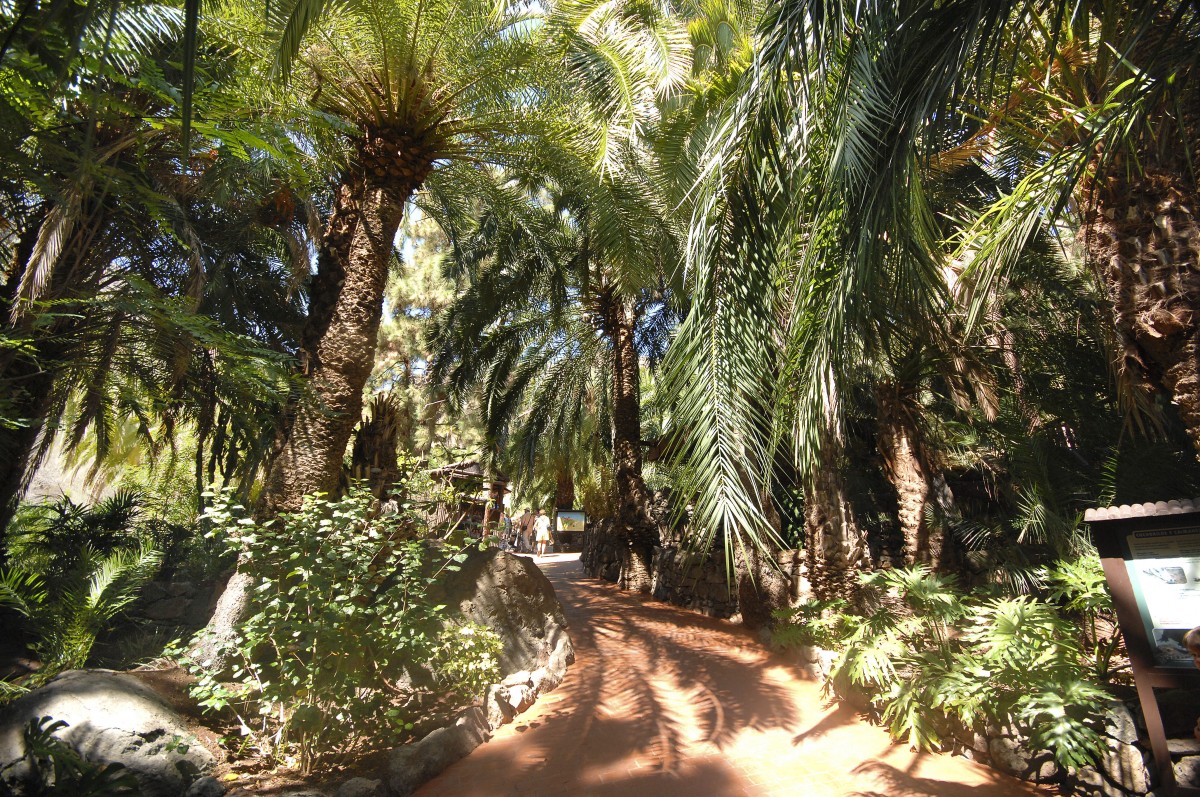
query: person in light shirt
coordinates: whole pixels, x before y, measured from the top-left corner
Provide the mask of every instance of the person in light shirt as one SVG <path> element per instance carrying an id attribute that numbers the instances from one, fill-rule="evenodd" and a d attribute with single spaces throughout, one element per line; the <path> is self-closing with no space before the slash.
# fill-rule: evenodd
<path id="1" fill-rule="evenodd" d="M 551 540 L 550 531 L 550 519 L 547 515 L 545 509 L 540 509 L 535 524 L 535 531 L 536 553 L 539 557 L 546 555 L 546 550 Z"/>

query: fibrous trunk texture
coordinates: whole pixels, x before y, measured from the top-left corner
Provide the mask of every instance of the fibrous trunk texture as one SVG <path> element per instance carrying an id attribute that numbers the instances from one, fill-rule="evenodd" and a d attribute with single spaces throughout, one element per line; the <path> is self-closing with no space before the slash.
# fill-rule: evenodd
<path id="1" fill-rule="evenodd" d="M 884 382 L 877 385 L 876 396 L 879 414 L 878 444 L 888 478 L 896 492 L 899 524 L 903 540 L 902 554 L 905 565 L 924 564 L 939 568 L 943 565 L 944 534 L 940 528 L 929 523 L 927 509 L 934 496 L 933 478 L 923 448 L 920 430 L 913 416 L 909 386 Z"/>
<path id="2" fill-rule="evenodd" d="M 865 533 L 859 525 L 837 468 L 836 459 L 826 446 L 822 453 L 822 464 L 812 477 L 805 491 L 805 554 L 808 578 L 813 597 L 820 599 L 853 598 L 857 593 L 859 573 L 871 570 L 871 561 Z"/>
<path id="3" fill-rule="evenodd" d="M 601 297 L 603 330 L 612 345 L 612 404 L 614 479 L 617 503 L 616 530 L 625 537 L 628 551 L 620 579 L 622 586 L 642 592 L 649 592 L 651 588 L 653 551 L 658 542 L 658 532 L 650 511 L 650 495 L 642 474 L 640 407 L 640 363 L 634 337 L 634 316 L 622 299 L 609 291 Z"/>
<path id="4" fill-rule="evenodd" d="M 1169 392 L 1200 458 L 1200 266 L 1200 227 L 1197 223 L 1197 192 L 1195 183 L 1181 172 L 1152 168 L 1140 175 L 1112 177 L 1091 186 L 1095 203 L 1089 216 L 1084 240 L 1089 254 L 1105 282 L 1112 302 L 1115 326 L 1123 349 L 1123 367 Z"/>
<path id="5" fill-rule="evenodd" d="M 791 583 L 778 564 L 777 556 L 780 550 L 773 540 L 764 540 L 762 547 L 748 544 L 735 546 L 734 554 L 738 607 L 744 625 L 750 628 L 761 628 L 771 623 L 773 611 L 789 606 L 791 591 Z M 782 521 L 769 494 L 765 492 L 760 497 L 761 505 L 765 508 L 767 519 L 776 535 L 782 535 Z"/>
<path id="6" fill-rule="evenodd" d="M 401 221 L 404 203 L 413 190 L 395 191 L 375 185 L 359 176 L 342 182 L 322 241 L 318 274 L 314 282 L 310 313 L 303 336 L 302 364 L 316 402 L 303 402 L 295 408 L 290 429 L 271 465 L 262 498 L 262 511 L 267 515 L 299 509 L 303 496 L 318 491 L 334 494 L 338 486 L 347 443 L 361 415 L 363 389 L 373 366 L 385 285 L 395 236 Z"/>
<path id="7" fill-rule="evenodd" d="M 556 474 L 556 491 L 555 508 L 561 510 L 570 510 L 574 508 L 575 493 L 573 477 L 569 467 L 561 467 Z"/>

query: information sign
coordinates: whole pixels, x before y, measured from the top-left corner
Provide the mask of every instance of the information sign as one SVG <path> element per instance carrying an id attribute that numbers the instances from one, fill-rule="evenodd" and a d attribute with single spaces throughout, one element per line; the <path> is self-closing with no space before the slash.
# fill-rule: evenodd
<path id="1" fill-rule="evenodd" d="M 1156 665 L 1168 667 L 1194 668 L 1193 658 L 1182 645 L 1182 637 L 1190 628 L 1200 625 L 1200 525 L 1181 528 L 1132 531 L 1124 538 L 1130 556 L 1125 561 Z"/>

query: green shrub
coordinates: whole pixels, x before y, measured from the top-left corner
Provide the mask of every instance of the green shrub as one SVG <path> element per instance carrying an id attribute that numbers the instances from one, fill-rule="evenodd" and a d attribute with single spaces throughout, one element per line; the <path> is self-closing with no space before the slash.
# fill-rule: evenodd
<path id="1" fill-rule="evenodd" d="M 244 510 L 218 495 L 206 516 L 214 528 L 242 557 L 241 569 L 254 579 L 249 614 L 225 649 L 233 663 L 232 683 L 221 683 L 194 662 L 188 664 L 199 679 L 193 692 L 205 708 L 234 710 L 245 738 L 269 758 L 295 759 L 303 771 L 375 746 L 393 744 L 421 714 L 421 706 L 440 689 L 474 700 L 488 683 L 498 681 L 496 656 L 500 643 L 493 632 L 477 626 L 457 627 L 446 622 L 443 607 L 432 605 L 426 589 L 457 558 L 412 539 L 411 517 L 404 512 L 375 515 L 371 493 L 357 488 L 339 502 L 308 496 L 300 510 L 261 524 L 244 515 Z"/>
<path id="2" fill-rule="evenodd" d="M 1128 662 L 1118 662 L 1118 654 L 1123 643 L 1111 596 L 1107 588 L 1106 579 L 1098 555 L 1088 555 L 1073 561 L 1066 560 L 1058 562 L 1047 569 L 1048 598 L 1059 605 L 1070 615 L 1080 619 L 1082 628 L 1081 643 L 1085 660 L 1094 679 L 1101 683 L 1129 680 Z"/>
<path id="3" fill-rule="evenodd" d="M 841 599 L 821 600 L 814 599 L 802 603 L 797 607 L 774 610 L 773 617 L 779 622 L 772 628 L 772 641 L 781 647 L 814 646 L 830 649 L 839 647 L 847 632 L 846 601 Z"/>
<path id="4" fill-rule="evenodd" d="M 42 667 L 30 680 L 30 685 L 43 682 L 56 673 L 85 666 L 99 634 L 110 627 L 115 618 L 136 599 L 145 583 L 153 577 L 161 563 L 161 555 L 144 541 L 135 548 L 120 548 L 104 554 L 86 545 L 68 552 L 71 564 L 69 569 L 56 566 L 48 577 L 16 566 L 0 572 L 0 604 L 10 607 L 26 618 L 35 637 L 34 648 L 42 662 Z M 0 695 L 11 697 L 11 690 L 0 690 Z"/>
<path id="5" fill-rule="evenodd" d="M 1093 670 L 1079 643 L 1077 626 L 1063 617 L 1058 606 L 1026 596 L 1010 598 L 963 596 L 952 577 L 933 574 L 926 567 L 879 571 L 863 578 L 870 609 L 863 614 L 834 614 L 835 607 L 809 604 L 790 619 L 799 629 L 776 634 L 842 649 L 827 686 L 843 698 L 853 691 L 867 696 L 892 734 L 921 749 L 938 749 L 954 723 L 976 731 L 990 725 L 1015 726 L 1035 749 L 1050 750 L 1061 765 L 1077 767 L 1094 761 L 1104 748 L 1098 731 L 1108 694 L 1090 678 Z"/>

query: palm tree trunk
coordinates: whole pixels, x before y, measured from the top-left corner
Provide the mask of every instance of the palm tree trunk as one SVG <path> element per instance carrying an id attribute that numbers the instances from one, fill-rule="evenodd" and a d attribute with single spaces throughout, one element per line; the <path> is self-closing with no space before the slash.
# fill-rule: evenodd
<path id="1" fill-rule="evenodd" d="M 333 493 L 339 484 L 345 450 L 362 411 L 362 393 L 373 365 L 385 285 L 396 233 L 401 222 L 404 205 L 421 181 L 388 190 L 382 183 L 359 174 L 348 176 L 339 187 L 322 241 L 311 298 L 310 312 L 302 338 L 301 364 L 316 401 L 298 403 L 283 423 L 276 453 L 270 465 L 258 511 L 261 517 L 299 509 L 304 495 L 319 491 Z M 220 646 L 232 638 L 248 603 L 250 579 L 239 570 L 230 578 L 217 603 L 206 630 L 194 640 L 191 655 L 213 673 L 222 671 L 228 662 Z"/>
<path id="2" fill-rule="evenodd" d="M 406 201 L 416 186 L 403 191 L 389 190 L 360 177 L 350 177 L 340 186 L 322 242 L 318 274 L 314 281 L 309 317 L 302 338 L 302 364 L 316 402 L 299 403 L 278 455 L 273 459 L 262 498 L 262 511 L 267 514 L 299 509 L 303 496 L 318 491 L 333 493 L 338 487 L 347 446 L 362 409 L 362 392 L 373 366 L 384 291 L 392 251 Z"/>
<path id="3" fill-rule="evenodd" d="M 857 590 L 858 572 L 871 570 L 871 561 L 865 533 L 859 526 L 839 472 L 832 444 L 827 443 L 821 453 L 822 463 L 811 477 L 805 491 L 805 552 L 808 578 L 813 597 L 820 599 L 852 598 Z"/>
<path id="4" fill-rule="evenodd" d="M 1196 220 L 1200 193 L 1185 171 L 1152 168 L 1137 176 L 1114 176 L 1091 187 L 1095 202 L 1087 220 L 1084 241 L 1089 255 L 1106 284 L 1113 306 L 1114 322 L 1124 350 L 1122 366 L 1170 394 L 1200 458 L 1200 261 L 1200 225 Z"/>
<path id="5" fill-rule="evenodd" d="M 568 510 L 574 509 L 575 493 L 573 477 L 569 465 L 563 465 L 556 471 L 556 488 L 555 509 Z"/>
<path id="6" fill-rule="evenodd" d="M 612 345 L 612 404 L 614 479 L 617 503 L 616 530 L 626 538 L 627 553 L 619 583 L 628 588 L 647 593 L 651 590 L 653 550 L 658 541 L 658 533 L 650 512 L 650 495 L 642 475 L 640 404 L 640 362 L 634 338 L 634 317 L 623 300 L 610 289 L 600 295 L 602 328 Z"/>
<path id="7" fill-rule="evenodd" d="M 940 568 L 943 561 L 944 537 L 940 529 L 932 528 L 927 521 L 927 507 L 934 497 L 933 478 L 923 452 L 920 431 L 912 415 L 911 401 L 907 400 L 910 386 L 882 381 L 876 388 L 878 414 L 878 447 L 885 463 L 885 471 L 897 495 L 898 518 L 903 540 L 903 560 L 906 565 L 925 564 Z"/>
<path id="8" fill-rule="evenodd" d="M 739 613 L 745 626 L 754 629 L 770 625 L 774 611 L 785 607 L 789 604 L 791 595 L 791 584 L 779 566 L 777 556 L 780 550 L 773 540 L 763 540 L 763 546 L 749 545 L 735 545 L 733 553 Z M 767 489 L 760 493 L 760 503 L 764 507 L 766 518 L 778 538 L 782 536 L 782 520 Z"/>

